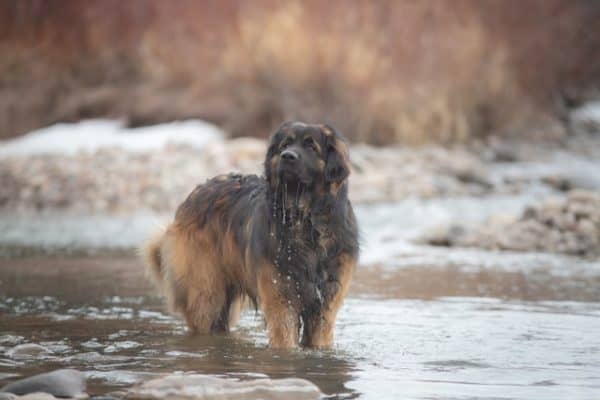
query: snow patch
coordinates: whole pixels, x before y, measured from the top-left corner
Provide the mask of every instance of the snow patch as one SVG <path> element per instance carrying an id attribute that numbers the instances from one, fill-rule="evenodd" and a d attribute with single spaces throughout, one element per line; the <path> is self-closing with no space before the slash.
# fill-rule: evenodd
<path id="1" fill-rule="evenodd" d="M 93 152 L 102 148 L 115 147 L 134 152 L 145 152 L 160 149 L 170 143 L 180 143 L 187 144 L 196 148 L 201 148 L 211 141 L 224 138 L 223 132 L 216 126 L 200 120 L 194 120 L 180 121 L 133 129 L 124 127 L 123 121 L 97 119 L 99 120 L 88 120 L 76 123 L 60 123 L 39 130 L 33 131 L 21 137 L 0 142 L 0 157 L 5 158 L 10 157 L 47 154 L 72 155 L 81 152 Z"/>
<path id="2" fill-rule="evenodd" d="M 596 133 L 600 133 L 600 100 L 594 100 L 586 103 L 580 107 L 572 111 L 570 116 L 572 125 L 576 132 Z"/>

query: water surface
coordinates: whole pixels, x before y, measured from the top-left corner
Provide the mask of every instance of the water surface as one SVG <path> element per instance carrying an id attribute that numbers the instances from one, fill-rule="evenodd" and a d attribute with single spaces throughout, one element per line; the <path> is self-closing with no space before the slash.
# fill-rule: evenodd
<path id="1" fill-rule="evenodd" d="M 510 289 L 511 278 L 489 270 L 489 280 L 480 279 L 459 270 L 429 269 L 419 279 L 417 271 L 383 275 L 375 267 L 359 270 L 356 284 L 340 315 L 336 332 L 336 347 L 329 351 L 269 351 L 262 319 L 252 310 L 247 311 L 232 336 L 194 337 L 188 335 L 182 322 L 167 314 L 145 279 L 139 262 L 132 256 L 87 256 L 83 257 L 33 256 L 0 261 L 0 380 L 4 383 L 22 376 L 68 366 L 86 371 L 90 379 L 90 392 L 98 394 L 112 391 L 164 372 L 196 372 L 243 379 L 259 377 L 302 377 L 314 382 L 327 394 L 340 398 L 396 398 L 583 399 L 600 397 L 600 308 L 598 286 L 582 301 L 552 301 L 553 287 L 548 287 L 526 301 L 530 289 L 526 283 L 517 291 Z M 27 356 L 10 354 L 14 346 L 23 343 L 37 343 L 48 349 L 49 353 Z M 443 283 L 445 276 L 456 275 L 458 281 L 473 281 L 463 286 Z M 545 278 L 531 274 L 531 286 L 544 285 Z M 401 281 L 412 275 L 411 291 L 403 290 Z M 569 298 L 567 289 L 557 282 L 557 291 Z M 494 293 L 503 298 L 482 297 Z M 489 284 L 495 279 L 500 288 Z M 475 298 L 475 290 L 484 290 Z"/>
<path id="2" fill-rule="evenodd" d="M 248 309 L 231 336 L 191 337 L 180 320 L 166 313 L 164 306 L 144 277 L 143 269 L 132 249 L 170 216 L 138 215 L 116 216 L 44 215 L 3 215 L 0 219 L 0 385 L 21 377 L 58 368 L 75 367 L 88 373 L 91 394 L 109 393 L 165 372 L 196 372 L 241 379 L 261 377 L 300 377 L 312 381 L 333 398 L 409 399 L 600 399 L 600 261 L 544 253 L 495 252 L 475 249 L 439 248 L 417 244 L 412 239 L 439 223 L 458 221 L 480 223 L 494 212 L 519 213 L 525 205 L 548 193 L 534 190 L 518 195 L 407 200 L 395 204 L 357 207 L 357 215 L 362 232 L 362 257 L 348 298 L 339 315 L 335 347 L 329 351 L 274 351 L 267 348 L 267 339 L 261 315 Z M 16 346 L 29 343 L 42 345 L 47 351 L 29 356 L 16 354 Z"/>

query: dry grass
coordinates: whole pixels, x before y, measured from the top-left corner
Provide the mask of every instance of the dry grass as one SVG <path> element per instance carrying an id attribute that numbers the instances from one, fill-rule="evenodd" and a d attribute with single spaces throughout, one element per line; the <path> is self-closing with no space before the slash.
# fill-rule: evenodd
<path id="1" fill-rule="evenodd" d="M 600 61 L 592 56 L 600 43 L 600 30 L 594 21 L 600 18 L 600 6 L 592 1 L 548 0 L 517 0 L 331 1 L 187 1 L 65 1 L 59 10 L 49 0 L 0 1 L 0 51 L 7 57 L 0 57 L 0 128 L 2 137 L 57 120 L 96 116 L 124 116 L 137 125 L 175 118 L 200 116 L 221 124 L 235 136 L 264 136 L 283 120 L 294 119 L 331 122 L 353 139 L 379 144 L 462 141 L 491 134 L 532 134 L 536 123 L 547 134 L 547 121 L 557 120 L 556 96 L 565 88 L 583 88 L 599 83 Z"/>

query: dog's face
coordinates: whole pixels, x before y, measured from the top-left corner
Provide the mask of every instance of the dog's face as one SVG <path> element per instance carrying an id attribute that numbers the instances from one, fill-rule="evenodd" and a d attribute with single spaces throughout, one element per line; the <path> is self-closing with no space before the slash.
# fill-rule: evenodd
<path id="1" fill-rule="evenodd" d="M 265 175 L 270 184 L 285 183 L 291 185 L 298 184 L 310 186 L 320 183 L 338 185 L 346 180 L 349 174 L 348 151 L 341 135 L 332 127 L 325 125 L 314 125 L 297 122 L 286 122 L 272 135 L 265 163 Z"/>

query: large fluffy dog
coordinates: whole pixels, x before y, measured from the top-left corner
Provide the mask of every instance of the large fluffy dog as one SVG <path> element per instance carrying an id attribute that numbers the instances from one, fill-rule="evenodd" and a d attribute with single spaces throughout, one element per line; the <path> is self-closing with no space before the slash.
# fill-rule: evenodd
<path id="1" fill-rule="evenodd" d="M 145 258 L 153 277 L 168 299 L 172 309 L 183 314 L 191 331 L 204 334 L 227 332 L 238 316 L 243 299 L 247 297 L 262 311 L 268 328 L 270 347 L 289 348 L 297 346 L 301 337 L 301 345 L 312 347 L 329 347 L 332 343 L 336 316 L 349 286 L 358 255 L 357 227 L 353 211 L 347 196 L 349 171 L 348 150 L 340 134 L 329 126 L 290 122 L 282 125 L 272 136 L 264 165 L 264 177 L 231 174 L 216 177 L 195 188 L 177 210 L 174 221 L 163 234 L 150 242 L 144 249 Z"/>

